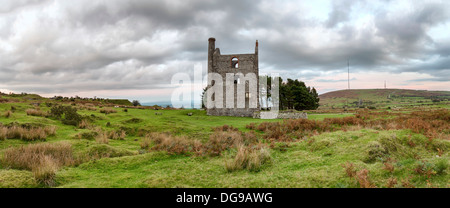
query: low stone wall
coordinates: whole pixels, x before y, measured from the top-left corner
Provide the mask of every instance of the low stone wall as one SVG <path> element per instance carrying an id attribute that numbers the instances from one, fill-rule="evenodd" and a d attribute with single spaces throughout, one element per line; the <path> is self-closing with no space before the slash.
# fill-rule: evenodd
<path id="1" fill-rule="evenodd" d="M 255 112 L 253 116 L 253 118 L 268 119 L 308 119 L 308 117 L 307 113 L 303 112 L 285 112 L 281 111 L 277 112 L 264 111 L 260 112 Z"/>
<path id="2" fill-rule="evenodd" d="M 251 117 L 253 116 L 255 112 L 259 111 L 259 109 L 255 108 L 222 108 L 220 109 L 214 108 L 210 109 L 207 109 L 207 115 L 214 116 L 224 116 L 243 117 Z"/>

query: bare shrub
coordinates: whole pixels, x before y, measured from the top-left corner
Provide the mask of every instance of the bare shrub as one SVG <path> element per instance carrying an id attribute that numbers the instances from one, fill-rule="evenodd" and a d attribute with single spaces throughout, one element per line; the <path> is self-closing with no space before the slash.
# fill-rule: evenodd
<path id="1" fill-rule="evenodd" d="M 77 109 L 70 106 L 53 106 L 50 111 L 50 113 L 49 115 L 53 117 L 61 120 L 63 124 L 77 126 L 81 122 L 82 118 L 82 116 L 81 115 L 77 113 Z M 64 118 L 63 116 L 64 114 Z"/>

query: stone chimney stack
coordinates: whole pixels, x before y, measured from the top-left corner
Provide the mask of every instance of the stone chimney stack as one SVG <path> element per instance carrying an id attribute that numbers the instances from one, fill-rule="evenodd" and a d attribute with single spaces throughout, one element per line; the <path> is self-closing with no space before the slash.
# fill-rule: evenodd
<path id="1" fill-rule="evenodd" d="M 209 44 L 208 45 L 208 71 L 209 73 L 211 69 L 212 71 L 213 60 L 213 56 L 215 49 L 215 39 L 216 38 L 212 37 L 208 39 Z"/>

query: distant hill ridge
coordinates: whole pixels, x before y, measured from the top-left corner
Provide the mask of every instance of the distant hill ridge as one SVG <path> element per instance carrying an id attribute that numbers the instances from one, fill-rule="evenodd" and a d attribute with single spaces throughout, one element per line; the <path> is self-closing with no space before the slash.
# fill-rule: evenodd
<path id="1" fill-rule="evenodd" d="M 354 106 L 372 106 L 407 104 L 405 103 L 418 104 L 416 103 L 422 104 L 429 103 L 434 100 L 437 102 L 443 100 L 450 100 L 450 91 L 434 91 L 420 90 L 398 89 L 351 89 L 349 90 L 340 90 L 326 93 L 319 95 L 320 101 L 320 105 L 323 107 L 341 107 L 345 105 Z"/>
<path id="2" fill-rule="evenodd" d="M 402 97 L 433 97 L 446 96 L 450 96 L 450 91 L 434 91 L 420 90 L 398 89 L 352 89 L 348 90 L 341 90 L 329 92 L 319 95 L 319 98 L 323 99 L 334 98 L 342 98 L 357 99 L 359 98 L 364 99 L 365 97 L 369 98 L 374 96 L 381 97 L 395 96 Z"/>

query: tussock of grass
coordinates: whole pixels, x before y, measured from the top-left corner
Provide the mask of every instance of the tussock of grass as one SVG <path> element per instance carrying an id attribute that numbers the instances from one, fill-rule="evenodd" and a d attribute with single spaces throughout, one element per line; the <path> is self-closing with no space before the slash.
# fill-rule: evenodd
<path id="1" fill-rule="evenodd" d="M 238 131 L 238 129 L 232 126 L 226 125 L 221 126 L 212 128 L 214 132 L 215 131 Z"/>
<path id="2" fill-rule="evenodd" d="M 441 159 L 439 159 L 436 163 L 434 167 L 434 171 L 435 170 L 437 175 L 446 175 L 447 173 L 447 171 L 449 167 L 449 161 L 447 159 L 443 158 Z"/>
<path id="3" fill-rule="evenodd" d="M 68 142 L 61 142 L 59 143 L 45 143 L 33 144 L 16 148 L 9 148 L 5 150 L 1 162 L 3 167 L 24 170 L 31 170 L 37 181 L 49 186 L 55 185 L 53 180 L 57 170 L 63 166 L 69 166 L 77 164 L 78 161 L 74 158 L 71 146 Z"/>
<path id="4" fill-rule="evenodd" d="M 160 133 L 151 133 L 146 136 L 146 139 L 144 139 L 144 143 L 149 143 L 149 141 L 153 141 L 154 145 L 151 149 L 161 151 L 161 150 L 166 151 L 170 154 L 179 154 L 200 153 L 201 151 L 202 144 L 200 141 L 187 138 L 183 136 L 173 136 L 168 134 Z M 144 147 L 149 145 L 142 144 L 143 148 Z"/>
<path id="5" fill-rule="evenodd" d="M 62 142 L 58 143 L 44 143 L 32 144 L 15 148 L 9 148 L 4 151 L 4 154 L 1 160 L 4 167 L 9 168 L 18 169 L 33 170 L 36 164 L 46 163 L 46 161 L 50 160 L 54 160 L 54 163 L 58 166 L 65 166 L 74 165 L 76 162 L 73 155 L 72 149 L 70 144 L 66 142 Z"/>
<path id="6" fill-rule="evenodd" d="M 27 115 L 30 116 L 34 116 L 43 117 L 47 116 L 47 113 L 42 111 L 38 109 L 27 109 L 26 112 Z"/>
<path id="7" fill-rule="evenodd" d="M 209 155 L 216 156 L 220 155 L 222 152 L 230 148 L 237 147 L 244 144 L 245 141 L 246 143 L 245 138 L 241 132 L 235 131 L 215 131 L 210 137 L 208 141 L 204 146 L 204 152 Z M 255 142 L 250 140 L 246 142 Z"/>
<path id="8" fill-rule="evenodd" d="M 78 128 L 83 129 L 87 129 L 92 128 L 92 126 L 88 120 L 84 119 L 78 124 Z"/>
<path id="9" fill-rule="evenodd" d="M 233 148 L 236 148 L 241 145 L 248 145 L 257 143 L 258 140 L 254 133 L 249 132 L 243 133 L 239 131 L 235 131 L 227 129 L 227 131 L 216 130 L 211 134 L 209 139 L 206 143 L 202 143 L 198 140 L 192 139 L 185 137 L 175 136 L 165 133 L 151 133 L 146 136 L 141 142 L 141 148 L 145 149 L 149 148 L 153 143 L 154 145 L 150 150 L 164 150 L 170 153 L 177 154 L 183 154 L 192 153 L 196 155 L 202 155 L 217 156 L 221 155 L 223 151 Z"/>
<path id="10" fill-rule="evenodd" d="M 120 130 L 116 131 L 111 131 L 106 133 L 108 138 L 108 139 L 117 140 L 124 140 L 126 136 L 126 132 L 123 130 Z"/>
<path id="11" fill-rule="evenodd" d="M 225 166 L 226 170 L 229 172 L 246 169 L 250 171 L 254 171 L 255 172 L 260 171 L 263 165 L 271 161 L 271 157 L 270 152 L 268 148 L 264 146 L 248 146 L 240 145 L 237 149 L 237 153 L 233 160 L 226 161 Z"/>
<path id="12" fill-rule="evenodd" d="M 124 156 L 136 155 L 138 153 L 128 150 L 124 149 L 120 149 L 104 144 L 98 144 L 91 146 L 81 154 L 88 158 L 86 160 L 96 159 L 105 158 L 121 157 Z"/>
<path id="13" fill-rule="evenodd" d="M 380 142 L 376 141 L 371 141 L 367 146 L 366 150 L 367 154 L 365 160 L 364 158 L 364 162 L 369 163 L 371 163 L 377 161 L 382 161 L 382 160 L 388 153 L 388 152 L 385 148 Z"/>
<path id="14" fill-rule="evenodd" d="M 0 125 L 0 140 L 11 139 L 21 139 L 27 141 L 33 141 L 38 140 L 45 141 L 45 139 L 49 136 L 55 135 L 56 133 L 56 127 L 54 126 L 37 127 L 33 126 L 24 126 L 16 125 L 4 126 Z"/>
<path id="15" fill-rule="evenodd" d="M 117 111 L 113 109 L 109 108 L 104 108 L 100 110 L 100 113 L 109 114 L 113 113 L 117 113 Z"/>
<path id="16" fill-rule="evenodd" d="M 100 128 L 96 128 L 93 132 L 87 133 L 82 133 L 77 135 L 77 138 L 81 138 L 85 137 L 89 139 L 93 137 L 95 137 L 95 140 L 100 144 L 108 144 L 109 142 L 109 140 L 124 140 L 126 136 L 126 132 L 123 130 L 104 131 Z"/>
<path id="17" fill-rule="evenodd" d="M 147 136 L 143 138 L 140 144 L 141 149 L 148 149 L 152 144 L 152 137 L 148 135 Z"/>
<path id="18" fill-rule="evenodd" d="M 54 178 L 58 169 L 60 168 L 59 164 L 56 163 L 59 161 L 57 161 L 52 157 L 48 155 L 44 155 L 41 159 L 38 160 L 36 164 L 33 164 L 32 171 L 34 178 L 39 182 L 46 185 L 47 186 L 53 186 L 55 185 Z"/>
<path id="19" fill-rule="evenodd" d="M 96 131 L 88 131 L 90 132 L 85 132 L 79 133 L 75 135 L 75 139 L 82 139 L 93 140 L 100 134 Z"/>
<path id="20" fill-rule="evenodd" d="M 109 142 L 108 133 L 104 132 L 102 132 L 98 134 L 95 138 L 96 142 L 100 144 L 109 144 Z"/>

